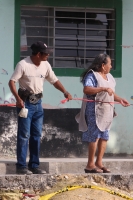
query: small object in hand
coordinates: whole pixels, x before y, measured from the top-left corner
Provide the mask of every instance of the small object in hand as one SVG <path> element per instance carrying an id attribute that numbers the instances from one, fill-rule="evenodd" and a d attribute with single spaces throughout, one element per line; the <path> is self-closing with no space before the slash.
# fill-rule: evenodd
<path id="1" fill-rule="evenodd" d="M 62 105 L 63 104 L 67 102 L 69 100 L 67 98 L 61 101 Z"/>
<path id="2" fill-rule="evenodd" d="M 28 113 L 28 109 L 26 108 L 22 108 L 19 113 L 18 116 L 25 118 L 27 118 Z"/>

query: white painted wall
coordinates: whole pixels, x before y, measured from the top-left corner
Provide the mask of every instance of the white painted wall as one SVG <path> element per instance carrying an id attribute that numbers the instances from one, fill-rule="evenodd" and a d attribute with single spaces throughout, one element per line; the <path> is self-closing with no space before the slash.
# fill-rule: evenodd
<path id="1" fill-rule="evenodd" d="M 13 72 L 14 68 L 14 7 L 14 0 L 0 0 L 0 103 L 2 104 L 6 100 L 11 102 L 12 96 L 9 90 L 8 83 L 10 77 Z M 120 96 L 124 97 L 131 103 L 133 103 L 133 100 L 130 98 L 133 94 L 132 86 L 133 72 L 133 25 L 132 21 L 133 17 L 133 0 L 123 0 L 123 36 L 122 45 L 130 47 L 128 48 L 122 47 L 122 78 L 117 78 L 116 80 L 117 84 L 116 89 L 116 93 Z M 106 153 L 122 153 L 133 154 L 133 108 L 132 106 L 125 108 L 120 105 L 116 105 L 116 110 L 118 114 L 118 118 L 115 118 L 110 132 L 110 139 L 108 143 L 107 149 Z M 80 108 L 82 102 L 78 101 L 71 101 L 65 104 L 60 104 L 60 101 L 65 98 L 62 93 L 56 90 L 53 86 L 46 82 L 44 88 L 43 105 L 48 108 L 60 108 L 58 107 L 67 108 Z M 75 97 L 82 98 L 82 86 L 80 82 L 78 77 L 58 77 L 68 91 Z"/>

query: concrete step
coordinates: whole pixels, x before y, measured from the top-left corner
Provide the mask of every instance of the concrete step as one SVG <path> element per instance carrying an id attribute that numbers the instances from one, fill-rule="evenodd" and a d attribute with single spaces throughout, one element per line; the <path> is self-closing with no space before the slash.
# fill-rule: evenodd
<path id="1" fill-rule="evenodd" d="M 29 189 L 44 191 L 47 187 L 51 187 L 55 184 L 56 184 L 57 179 L 62 181 L 62 177 L 64 178 L 68 177 L 68 180 L 72 178 L 74 175 L 77 179 L 82 177 L 87 178 L 91 181 L 93 182 L 99 183 L 104 181 L 106 184 L 114 186 L 117 188 L 126 189 L 133 191 L 133 159 L 129 159 L 117 158 L 113 159 L 107 158 L 109 159 L 103 159 L 103 164 L 111 170 L 111 173 L 106 174 L 102 173 L 98 174 L 85 174 L 84 171 L 85 165 L 86 167 L 87 158 L 56 158 L 58 159 L 52 158 L 41 158 L 40 161 L 40 167 L 45 170 L 48 174 L 38 175 L 34 174 L 30 175 L 17 175 L 15 170 L 16 158 L 0 158 L 0 189 L 8 190 L 21 189 Z"/>
<path id="2" fill-rule="evenodd" d="M 40 158 L 40 168 L 44 170 L 49 174 L 56 174 L 73 173 L 71 174 L 78 173 L 84 173 L 84 169 L 86 166 L 87 158 Z M 117 158 L 113 159 L 107 158 L 109 159 L 103 159 L 103 162 L 104 166 L 105 166 L 111 170 L 111 173 L 120 174 L 122 174 L 133 173 L 133 159 L 129 159 Z M 15 158 L 9 159 L 4 159 L 0 158 L 0 175 L 12 174 L 16 174 L 16 160 Z"/>

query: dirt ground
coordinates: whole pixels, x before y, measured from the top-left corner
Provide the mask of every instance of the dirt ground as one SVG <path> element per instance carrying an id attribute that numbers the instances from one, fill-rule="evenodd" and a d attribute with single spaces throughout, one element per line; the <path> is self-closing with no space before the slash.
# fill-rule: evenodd
<path id="1" fill-rule="evenodd" d="M 56 180 L 54 185 L 52 188 L 50 185 L 45 188 L 47 189 L 43 192 L 39 192 L 38 190 L 37 194 L 34 190 L 33 195 L 35 197 L 27 197 L 29 196 L 24 197 L 24 194 L 19 192 L 9 193 L 2 194 L 0 191 L 0 200 L 125 200 L 123 199 L 133 200 L 133 191 L 124 191 L 119 189 L 105 184 L 105 180 L 102 176 L 94 174 L 92 179 L 90 180 L 89 180 L 87 175 L 77 175 L 65 174 L 63 175 L 59 175 L 51 176 L 52 180 Z M 66 187 L 70 188 L 73 186 L 80 186 L 82 185 L 83 187 L 90 185 L 94 187 L 94 189 L 88 188 L 80 188 L 69 191 L 62 192 L 51 197 L 52 198 L 49 198 L 45 197 L 49 194 L 51 194 L 66 188 Z M 110 193 L 106 191 L 107 189 L 110 191 L 115 191 L 118 195 L 110 194 Z M 98 187 L 102 188 L 104 190 L 99 190 Z M 123 196 L 124 197 L 118 196 L 120 195 L 125 195 L 125 197 Z M 31 194 L 31 191 L 29 191 L 29 194 Z"/>
<path id="2" fill-rule="evenodd" d="M 133 200 L 133 193 L 128 191 L 123 191 L 119 189 L 114 187 L 110 187 L 105 184 L 105 181 L 103 177 L 101 176 L 94 175 L 94 179 L 89 181 L 87 177 L 82 175 L 77 177 L 73 175 L 68 174 L 66 175 L 60 175 L 55 178 L 58 180 L 58 181 L 56 185 L 52 188 L 47 188 L 49 189 L 41 194 L 42 196 L 48 194 L 55 192 L 64 188 L 66 188 L 66 186 L 79 185 L 91 185 L 96 187 L 100 187 L 114 191 L 118 193 L 119 194 L 123 194 L 129 197 L 130 197 L 129 200 Z M 85 188 L 80 188 L 71 191 L 67 191 L 62 193 L 57 194 L 51 198 L 49 199 L 52 200 L 118 200 L 127 199 L 129 198 L 124 198 L 117 195 L 114 195 L 107 192 L 107 191 L 95 189 Z"/>
<path id="3" fill-rule="evenodd" d="M 57 195 L 54 197 L 50 199 L 53 200 L 121 200 L 124 198 L 120 197 L 117 197 L 107 193 L 103 191 L 100 191 L 88 189 L 89 190 L 85 189 L 78 189 L 74 191 L 70 191 L 66 193 Z"/>

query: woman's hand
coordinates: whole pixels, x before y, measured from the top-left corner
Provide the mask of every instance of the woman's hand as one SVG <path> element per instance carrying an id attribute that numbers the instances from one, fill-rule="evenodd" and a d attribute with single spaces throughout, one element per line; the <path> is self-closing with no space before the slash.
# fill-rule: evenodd
<path id="1" fill-rule="evenodd" d="M 125 107 L 130 106 L 130 105 L 127 100 L 123 99 L 122 98 L 120 102 L 121 104 L 121 105 Z"/>
<path id="2" fill-rule="evenodd" d="M 114 91 L 110 88 L 102 87 L 93 87 L 85 86 L 83 90 L 84 94 L 92 95 L 96 95 L 97 93 L 104 92 L 108 92 L 109 95 L 111 96 L 113 93 L 114 95 Z"/>
<path id="3" fill-rule="evenodd" d="M 116 94 L 114 94 L 114 100 L 120 103 L 121 103 L 121 105 L 125 107 L 130 106 L 129 102 L 126 100 L 120 97 Z"/>
<path id="4" fill-rule="evenodd" d="M 114 95 L 114 91 L 110 88 L 106 88 L 106 90 L 104 91 L 108 92 L 108 93 L 111 97 L 113 93 Z"/>

